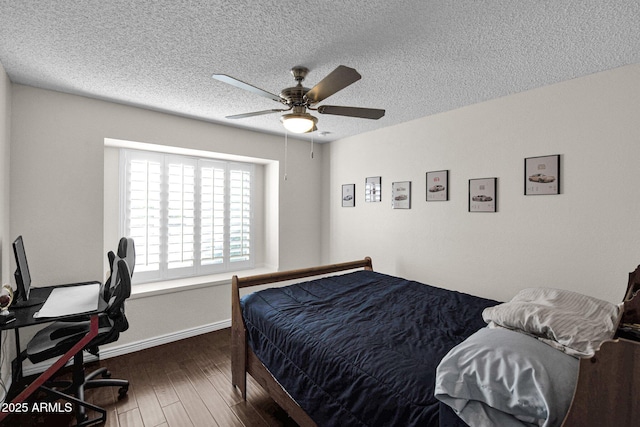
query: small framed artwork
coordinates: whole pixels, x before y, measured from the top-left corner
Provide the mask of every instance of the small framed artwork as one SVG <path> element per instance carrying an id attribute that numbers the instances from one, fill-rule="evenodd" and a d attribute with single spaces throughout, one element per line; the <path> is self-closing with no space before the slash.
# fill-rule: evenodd
<path id="1" fill-rule="evenodd" d="M 342 186 L 342 207 L 355 207 L 355 184 L 346 184 Z"/>
<path id="2" fill-rule="evenodd" d="M 410 209 L 411 205 L 411 181 L 403 181 L 401 182 L 392 182 L 392 209 Z"/>
<path id="3" fill-rule="evenodd" d="M 381 202 L 381 177 L 370 177 L 366 178 L 365 183 L 365 202 Z"/>
<path id="4" fill-rule="evenodd" d="M 448 178 L 448 170 L 444 170 L 440 171 L 426 172 L 426 201 L 446 201 L 449 199 Z"/>
<path id="5" fill-rule="evenodd" d="M 497 212 L 497 178 L 484 178 L 480 179 L 469 179 L 469 212 Z"/>
<path id="6" fill-rule="evenodd" d="M 525 158 L 524 195 L 555 195 L 560 194 L 560 155 L 545 156 Z"/>

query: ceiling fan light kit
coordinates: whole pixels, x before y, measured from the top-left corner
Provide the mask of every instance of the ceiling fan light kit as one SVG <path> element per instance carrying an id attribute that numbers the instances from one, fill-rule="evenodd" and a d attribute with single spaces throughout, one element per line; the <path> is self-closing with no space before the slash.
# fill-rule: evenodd
<path id="1" fill-rule="evenodd" d="M 355 69 L 340 65 L 311 89 L 302 86 L 302 83 L 309 71 L 306 67 L 298 66 L 291 69 L 291 73 L 297 82 L 296 86 L 283 89 L 278 96 L 274 94 L 224 74 L 213 74 L 213 78 L 233 86 L 276 101 L 286 105 L 288 109 L 273 109 L 241 114 L 226 116 L 227 119 L 239 119 L 278 112 L 293 111 L 281 116 L 281 122 L 288 131 L 294 133 L 304 133 L 316 131 L 318 119 L 307 112 L 307 109 L 323 114 L 327 114 L 370 119 L 378 119 L 384 116 L 386 110 L 355 107 L 332 106 L 324 105 L 314 108 L 315 104 L 320 102 L 339 91 L 359 80 L 361 76 Z"/>
<path id="2" fill-rule="evenodd" d="M 305 133 L 311 131 L 314 127 L 317 122 L 317 118 L 313 116 L 308 113 L 299 114 L 293 113 L 283 115 L 280 117 L 284 127 L 290 132 L 295 133 Z"/>

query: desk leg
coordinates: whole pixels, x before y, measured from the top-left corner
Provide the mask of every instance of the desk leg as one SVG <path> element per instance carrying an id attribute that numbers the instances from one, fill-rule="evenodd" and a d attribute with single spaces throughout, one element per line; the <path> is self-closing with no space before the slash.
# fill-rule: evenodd
<path id="1" fill-rule="evenodd" d="M 37 390 L 60 369 L 76 354 L 84 349 L 84 348 L 92 339 L 98 335 L 98 315 L 91 316 L 90 331 L 66 353 L 62 356 L 51 366 L 39 376 L 10 403 L 16 404 L 24 402 L 27 398 Z M 0 412 L 0 422 L 10 414 L 7 412 Z"/>
<path id="2" fill-rule="evenodd" d="M 18 385 L 22 379 L 22 361 L 23 361 L 21 352 L 20 341 L 19 328 L 15 328 L 15 340 L 16 354 L 16 358 L 12 367 L 12 383 Z"/>

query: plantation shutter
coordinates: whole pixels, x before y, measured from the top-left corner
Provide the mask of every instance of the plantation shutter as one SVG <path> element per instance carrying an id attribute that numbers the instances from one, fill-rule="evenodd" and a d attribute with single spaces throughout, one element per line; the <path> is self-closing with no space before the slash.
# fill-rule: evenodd
<path id="1" fill-rule="evenodd" d="M 133 153 L 128 153 L 127 164 L 126 184 L 128 188 L 125 206 L 125 212 L 127 235 L 134 239 L 136 252 L 136 262 L 135 269 L 136 273 L 151 277 L 159 277 L 161 261 L 160 257 L 161 249 L 161 228 L 162 224 L 161 203 L 162 181 L 162 156 L 153 155 L 137 156 Z"/>
<path id="2" fill-rule="evenodd" d="M 236 263 L 249 261 L 251 252 L 251 171 L 242 169 L 235 165 L 231 165 L 230 176 L 230 250 L 229 259 L 231 263 Z"/>
<path id="3" fill-rule="evenodd" d="M 194 247 L 196 227 L 195 220 L 195 202 L 196 184 L 195 180 L 196 164 L 195 160 L 176 157 L 168 157 L 166 166 L 167 188 L 166 197 L 167 201 L 166 218 L 166 249 L 168 277 L 183 276 L 185 273 L 182 269 L 194 267 Z"/>
<path id="4" fill-rule="evenodd" d="M 226 190 L 226 165 L 217 162 L 209 161 L 201 161 L 200 174 L 201 172 L 201 202 L 200 206 L 201 226 L 201 265 L 205 266 L 218 265 L 224 264 L 225 258 L 225 232 L 226 210 L 225 198 Z"/>
<path id="5" fill-rule="evenodd" d="M 254 168 L 252 164 L 236 163 L 132 150 L 123 150 L 124 179 L 122 221 L 123 235 L 132 236 L 136 246 L 136 268 L 135 283 L 192 276 L 253 267 L 252 238 L 252 191 Z"/>

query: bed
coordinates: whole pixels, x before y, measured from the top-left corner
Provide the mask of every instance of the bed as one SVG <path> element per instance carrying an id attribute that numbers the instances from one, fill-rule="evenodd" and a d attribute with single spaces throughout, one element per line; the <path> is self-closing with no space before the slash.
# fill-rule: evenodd
<path id="1" fill-rule="evenodd" d="M 435 287 L 373 271 L 371 258 L 358 261 L 242 278 L 234 276 L 232 286 L 232 382 L 246 399 L 248 372 L 300 426 L 360 425 L 365 426 L 386 425 L 464 426 L 460 407 L 471 408 L 474 399 L 467 399 L 467 404 L 445 402 L 447 398 L 435 397 L 442 389 L 439 369 L 451 358 L 456 366 L 463 360 L 472 364 L 483 357 L 469 357 L 464 353 L 474 340 L 487 347 L 482 351 L 501 354 L 492 339 L 514 332 L 499 325 L 490 332 L 482 313 L 500 306 L 500 302 Z M 550 382 L 552 390 L 543 403 L 552 403 L 546 425 L 582 426 L 587 425 L 626 425 L 640 413 L 638 406 L 631 397 L 637 390 L 640 379 L 639 367 L 633 363 L 640 355 L 637 342 L 623 339 L 607 340 L 593 357 L 575 358 L 523 334 L 518 334 L 525 344 L 503 345 L 505 351 L 528 345 L 538 350 L 523 353 L 545 352 L 565 361 L 551 364 L 561 371 L 575 372 L 572 379 Z M 622 321 L 629 324 L 639 323 L 640 304 L 630 298 L 640 287 L 640 274 L 637 269 L 630 277 Z M 283 287 L 269 288 L 240 297 L 240 289 L 302 278 L 307 280 Z M 542 425 L 524 415 L 514 425 Z M 565 403 L 556 409 L 557 394 L 562 394 Z M 460 373 L 442 367 L 449 377 Z M 552 372 L 546 376 L 553 378 L 559 374 Z M 607 419 L 596 422 L 598 415 Z M 563 387 L 553 389 L 554 385 L 561 383 Z M 510 353 L 504 359 L 514 359 Z M 531 381 L 541 381 L 536 375 Z"/>

